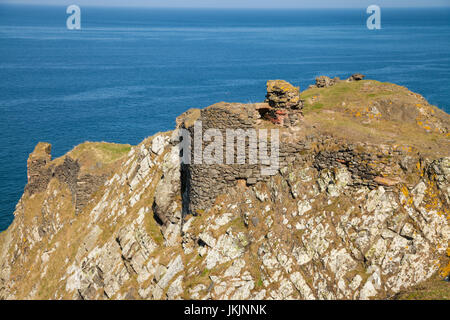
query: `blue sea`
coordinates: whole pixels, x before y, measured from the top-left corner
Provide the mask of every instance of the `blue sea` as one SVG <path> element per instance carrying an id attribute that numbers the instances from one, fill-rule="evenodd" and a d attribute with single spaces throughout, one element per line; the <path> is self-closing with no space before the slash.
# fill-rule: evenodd
<path id="1" fill-rule="evenodd" d="M 365 9 L 307 10 L 134 9 L 81 7 L 81 30 L 66 30 L 66 7 L 40 7 L 2 4 L 0 10 L 0 230 L 5 230 L 12 221 L 14 209 L 26 183 L 26 159 L 39 140 L 53 144 L 53 157 L 59 157 L 83 141 L 104 141 L 135 144 L 159 131 L 171 130 L 178 115 L 192 107 L 202 108 L 219 101 L 240 102 L 255 102 L 264 100 L 266 80 L 271 79 L 284 79 L 304 89 L 319 75 L 346 77 L 359 71 L 369 78 L 401 84 L 423 95 L 432 103 L 449 112 L 450 108 L 450 9 L 382 9 L 381 30 L 367 30 Z"/>

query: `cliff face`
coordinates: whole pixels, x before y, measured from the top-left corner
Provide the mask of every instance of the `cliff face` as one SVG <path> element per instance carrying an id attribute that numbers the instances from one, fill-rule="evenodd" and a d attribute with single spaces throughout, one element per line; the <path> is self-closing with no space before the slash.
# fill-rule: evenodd
<path id="1" fill-rule="evenodd" d="M 49 144 L 39 144 L 28 160 L 28 184 L 16 208 L 14 223 L 0 235 L 0 299 L 180 299 L 372 299 L 392 297 L 426 280 L 448 272 L 450 229 L 450 169 L 449 116 L 426 102 L 422 97 L 399 86 L 371 81 L 343 81 L 320 78 L 317 84 L 299 95 L 298 89 L 282 81 L 269 82 L 266 102 L 248 105 L 220 103 L 201 110 L 193 109 L 180 116 L 174 131 L 155 135 L 134 147 L 102 143 L 87 143 L 77 147 L 62 158 L 51 160 Z M 194 139 L 194 123 L 202 121 L 201 134 L 215 128 L 225 136 L 226 129 L 279 129 L 279 169 L 260 174 L 272 163 L 218 164 L 180 164 L 180 143 L 186 133 Z M 202 141 L 202 149 L 208 148 L 209 141 Z M 247 142 L 246 152 L 253 151 Z M 272 141 L 267 146 L 270 154 Z"/>

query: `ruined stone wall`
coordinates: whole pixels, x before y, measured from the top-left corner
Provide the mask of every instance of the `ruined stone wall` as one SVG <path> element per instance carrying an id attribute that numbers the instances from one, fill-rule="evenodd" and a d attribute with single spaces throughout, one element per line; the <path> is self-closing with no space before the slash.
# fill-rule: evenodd
<path id="1" fill-rule="evenodd" d="M 51 179 L 55 178 L 64 183 L 68 186 L 71 192 L 75 208 L 77 213 L 85 206 L 90 199 L 92 194 L 105 182 L 107 176 L 95 176 L 90 174 L 80 173 L 80 166 L 77 160 L 75 160 L 68 156 L 65 157 L 63 163 L 58 165 L 53 164 L 51 158 L 51 145 L 47 143 L 39 143 L 36 147 L 33 153 L 31 153 L 27 162 L 27 170 L 28 182 L 25 188 L 25 192 L 27 192 L 31 195 L 46 190 Z"/>
<path id="2" fill-rule="evenodd" d="M 78 174 L 76 181 L 76 188 L 74 192 L 76 200 L 75 206 L 76 208 L 76 213 L 79 213 L 90 200 L 94 192 L 95 192 L 103 185 L 107 178 L 106 175 L 97 176 L 90 174 Z"/>
<path id="3" fill-rule="evenodd" d="M 267 82 L 267 93 L 265 103 L 243 105 L 235 103 L 219 103 L 202 110 L 190 110 L 177 120 L 177 125 L 189 130 L 192 141 L 195 141 L 194 128 L 195 121 L 200 121 L 202 125 L 201 133 L 202 137 L 208 129 L 218 129 L 223 137 L 223 158 L 220 164 L 195 163 L 195 147 L 191 151 L 191 164 L 182 165 L 182 194 L 184 206 L 184 213 L 193 212 L 206 209 L 212 204 L 219 193 L 223 193 L 224 189 L 235 184 L 237 180 L 245 180 L 249 186 L 263 180 L 278 172 L 262 172 L 263 166 L 271 167 L 270 159 L 265 163 L 258 152 L 261 145 L 258 129 L 264 128 L 264 124 L 274 124 L 278 129 L 288 128 L 297 124 L 302 114 L 303 102 L 300 96 L 300 89 L 282 80 L 272 80 Z M 233 164 L 226 164 L 227 129 L 235 130 L 240 129 L 245 132 L 251 129 L 256 129 L 257 139 L 257 146 L 250 146 L 248 137 L 245 143 L 245 165 L 237 162 L 237 142 L 235 146 L 235 156 Z M 279 161 L 283 163 L 292 161 L 301 146 L 280 144 Z M 266 144 L 267 157 L 271 157 L 271 137 L 268 129 Z M 249 159 L 251 154 L 256 154 L 256 164 Z M 202 150 L 211 143 L 202 141 Z"/>
<path id="4" fill-rule="evenodd" d="M 218 194 L 223 192 L 225 188 L 235 184 L 237 179 L 246 179 L 251 181 L 254 179 L 263 179 L 257 175 L 258 165 L 252 165 L 248 164 L 248 158 L 246 165 L 230 164 L 225 164 L 225 152 L 224 157 L 223 164 L 195 164 L 194 147 L 191 150 L 191 165 L 182 165 L 182 179 L 183 183 L 182 188 L 186 195 L 184 200 L 187 202 L 189 212 L 193 212 L 206 209 L 211 205 Z M 200 116 L 196 120 L 202 122 L 202 136 L 207 129 L 218 129 L 224 138 L 223 141 L 223 150 L 225 151 L 226 141 L 226 129 L 241 129 L 245 130 L 254 128 L 255 122 L 258 116 L 256 110 L 250 108 L 246 110 L 242 105 L 221 103 L 207 108 L 201 111 Z M 192 122 L 190 127 L 184 126 L 190 132 L 192 143 L 194 142 L 194 126 Z M 211 142 L 202 141 L 202 151 Z M 248 156 L 248 142 L 245 149 Z M 245 109 L 248 113 L 244 114 Z"/>
<path id="5" fill-rule="evenodd" d="M 409 178 L 416 175 L 412 172 L 420 161 L 420 157 L 404 150 L 386 146 L 362 144 L 349 144 L 328 136 L 316 135 L 302 136 L 302 115 L 303 101 L 301 100 L 299 88 L 281 80 L 273 80 L 267 82 L 267 93 L 265 103 L 251 104 L 219 103 L 202 110 L 194 109 L 188 111 L 177 120 L 178 126 L 189 130 L 193 146 L 195 138 L 194 131 L 196 121 L 202 122 L 201 137 L 209 129 L 218 129 L 223 137 L 223 164 L 206 164 L 203 158 L 201 164 L 195 163 L 194 146 L 191 151 L 191 164 L 182 166 L 182 189 L 184 213 L 194 213 L 198 210 L 205 210 L 213 204 L 218 194 L 224 193 L 227 188 L 236 184 L 239 179 L 250 185 L 269 179 L 270 175 L 274 175 L 291 163 L 295 162 L 315 167 L 318 172 L 327 169 L 332 170 L 345 167 L 351 176 L 354 187 L 364 186 L 372 189 L 382 185 L 388 188 L 401 183 L 415 183 Z M 233 164 L 225 164 L 226 142 L 226 129 L 240 129 L 244 131 L 251 129 L 267 129 L 268 133 L 274 128 L 279 130 L 279 169 L 269 174 L 262 172 L 263 165 L 258 150 L 262 145 L 258 138 L 257 150 L 251 149 L 248 137 L 245 144 L 246 164 L 237 164 L 236 158 Z M 249 152 L 257 152 L 257 164 L 249 164 Z M 346 81 L 360 80 L 365 76 L 355 75 Z M 269 157 L 271 152 L 270 139 L 268 139 L 266 148 Z M 202 150 L 212 142 L 202 141 Z M 325 81 L 330 79 L 324 76 Z"/>
<path id="6" fill-rule="evenodd" d="M 345 167 L 351 175 L 353 187 L 365 186 L 372 189 L 382 185 L 388 188 L 401 183 L 415 183 L 408 180 L 420 161 L 420 156 L 403 150 L 390 147 L 386 148 L 364 144 L 348 144 L 328 136 L 310 136 L 299 138 L 279 126 L 280 132 L 279 169 L 273 175 L 292 163 L 311 165 L 319 172 L 323 170 L 331 170 Z M 223 137 L 223 164 L 194 164 L 194 147 L 191 151 L 191 165 L 182 165 L 182 192 L 184 196 L 185 212 L 193 213 L 207 209 L 213 204 L 217 196 L 224 193 L 228 187 L 235 186 L 239 179 L 249 185 L 253 185 L 260 181 L 267 181 L 270 175 L 262 175 L 261 170 L 262 166 L 258 157 L 258 164 L 248 164 L 249 146 L 247 138 L 246 143 L 246 164 L 225 164 L 226 136 L 226 129 L 241 129 L 245 130 L 261 128 L 265 121 L 259 114 L 255 105 L 246 105 L 221 103 L 202 110 L 196 120 L 202 122 L 202 136 L 207 129 L 219 129 Z M 195 137 L 193 121 L 188 128 L 193 143 Z M 202 142 L 202 150 L 212 142 Z M 267 149 L 270 155 L 270 140 Z M 388 177 L 396 177 L 394 180 Z"/>
<path id="7" fill-rule="evenodd" d="M 257 135 L 262 123 L 268 123 L 262 119 L 257 105 L 248 105 L 220 103 L 201 110 L 199 116 L 194 120 L 202 122 L 202 137 L 207 129 L 217 129 L 221 132 L 223 139 L 223 164 L 207 164 L 203 161 L 200 165 L 195 163 L 194 146 L 191 150 L 191 164 L 181 166 L 182 176 L 182 189 L 184 204 L 188 207 L 185 213 L 189 212 L 194 213 L 199 210 L 205 210 L 213 204 L 218 194 L 223 193 L 226 188 L 236 185 L 238 180 L 244 181 L 248 185 L 253 185 L 260 181 L 266 181 L 272 175 L 277 174 L 278 170 L 270 174 L 262 173 L 262 169 L 270 167 L 270 165 L 261 163 L 257 146 L 256 150 L 251 147 L 246 137 L 245 148 L 246 160 L 245 164 L 238 164 L 236 156 L 237 152 L 237 143 L 235 139 L 234 164 L 226 164 L 225 158 L 227 129 L 241 129 L 245 131 L 252 129 L 256 130 Z M 309 149 L 308 144 L 302 141 L 290 143 L 280 143 L 279 156 L 279 164 L 280 168 L 294 161 L 300 157 L 300 151 Z M 189 130 L 193 146 L 194 138 L 194 123 L 191 119 L 184 122 L 190 124 L 181 126 Z M 258 161 L 255 165 L 249 163 L 249 152 L 256 152 Z M 267 129 L 268 135 L 266 147 L 269 157 L 271 152 L 270 129 Z M 202 141 L 202 150 L 212 142 Z M 276 127 L 274 129 L 282 129 L 282 126 Z"/>
<path id="8" fill-rule="evenodd" d="M 51 161 L 51 145 L 44 143 L 39 143 L 35 148 L 35 150 L 30 155 L 27 161 L 27 175 L 28 183 L 24 190 L 32 194 L 45 190 L 50 180 L 52 174 L 50 169 L 48 165 Z"/>
<path id="9" fill-rule="evenodd" d="M 365 186 L 371 189 L 382 185 L 386 187 L 391 187 L 401 182 L 409 184 L 413 184 L 418 181 L 410 181 L 411 176 L 416 176 L 414 171 L 421 168 L 417 168 L 418 164 L 422 161 L 419 154 L 411 152 L 406 152 L 401 148 L 386 147 L 363 144 L 355 145 L 335 142 L 329 144 L 327 147 L 317 153 L 314 158 L 314 167 L 320 171 L 324 169 L 332 169 L 342 167 L 346 167 L 352 175 L 353 185 L 357 187 Z"/>

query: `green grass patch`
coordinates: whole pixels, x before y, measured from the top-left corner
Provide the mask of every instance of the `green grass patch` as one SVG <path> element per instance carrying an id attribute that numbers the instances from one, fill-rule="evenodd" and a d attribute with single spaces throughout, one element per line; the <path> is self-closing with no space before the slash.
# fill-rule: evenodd
<path id="1" fill-rule="evenodd" d="M 427 281 L 401 293 L 394 297 L 395 300 L 450 300 L 450 284 L 444 281 L 438 277 L 434 277 Z"/>
<path id="2" fill-rule="evenodd" d="M 208 276 L 210 273 L 212 271 L 206 268 L 202 271 L 201 276 L 203 277 Z"/>
<path id="3" fill-rule="evenodd" d="M 310 106 L 310 107 L 305 110 L 305 112 L 312 111 L 318 111 L 325 105 L 322 103 L 314 103 L 314 104 Z"/>
<path id="4" fill-rule="evenodd" d="M 153 217 L 153 211 L 150 211 L 150 212 L 146 214 L 146 229 L 149 234 L 153 240 L 157 243 L 158 246 L 162 246 L 164 243 L 164 239 L 163 235 L 159 226 Z"/>
<path id="5" fill-rule="evenodd" d="M 131 145 L 127 145 L 108 143 L 101 143 L 101 144 L 97 146 L 97 148 L 105 153 L 108 153 L 111 157 L 116 158 L 118 158 L 130 152 L 131 148 Z"/>
<path id="6" fill-rule="evenodd" d="M 86 142 L 77 146 L 68 153 L 67 155 L 74 159 L 77 159 L 84 163 L 94 163 L 99 162 L 104 164 L 108 164 L 112 163 L 126 155 L 130 151 L 132 146 L 128 144 L 121 144 L 102 142 Z M 54 160 L 57 162 L 62 162 L 64 157 L 64 156 Z"/>

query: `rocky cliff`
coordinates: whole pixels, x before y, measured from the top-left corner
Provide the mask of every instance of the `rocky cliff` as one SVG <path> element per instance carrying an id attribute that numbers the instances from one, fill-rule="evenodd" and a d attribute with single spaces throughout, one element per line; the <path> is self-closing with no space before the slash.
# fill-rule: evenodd
<path id="1" fill-rule="evenodd" d="M 136 146 L 86 142 L 60 158 L 51 160 L 51 145 L 40 142 L 28 159 L 28 183 L 14 213 L 14 221 L 7 231 L 0 233 L 0 299 L 381 299 L 397 297 L 424 283 L 438 283 L 441 294 L 438 298 L 449 298 L 449 284 L 441 280 L 449 274 L 450 208 L 450 117 L 418 95 L 396 85 L 363 79 L 363 75 L 355 75 L 345 81 L 321 77 L 308 90 L 302 91 L 283 81 L 269 81 L 265 101 L 257 104 L 219 103 L 202 110 L 192 109 L 177 118 L 175 131 L 156 134 Z M 210 128 L 225 135 L 226 129 L 279 129 L 279 166 L 265 174 L 260 173 L 271 163 L 181 163 L 180 144 L 184 138 L 195 138 L 193 129 L 198 122 L 202 123 L 201 133 L 206 134 Z M 249 154 L 254 151 L 247 141 L 244 148 Z M 208 141 L 202 141 L 202 147 L 207 149 Z M 271 151 L 272 141 L 265 146 Z"/>

